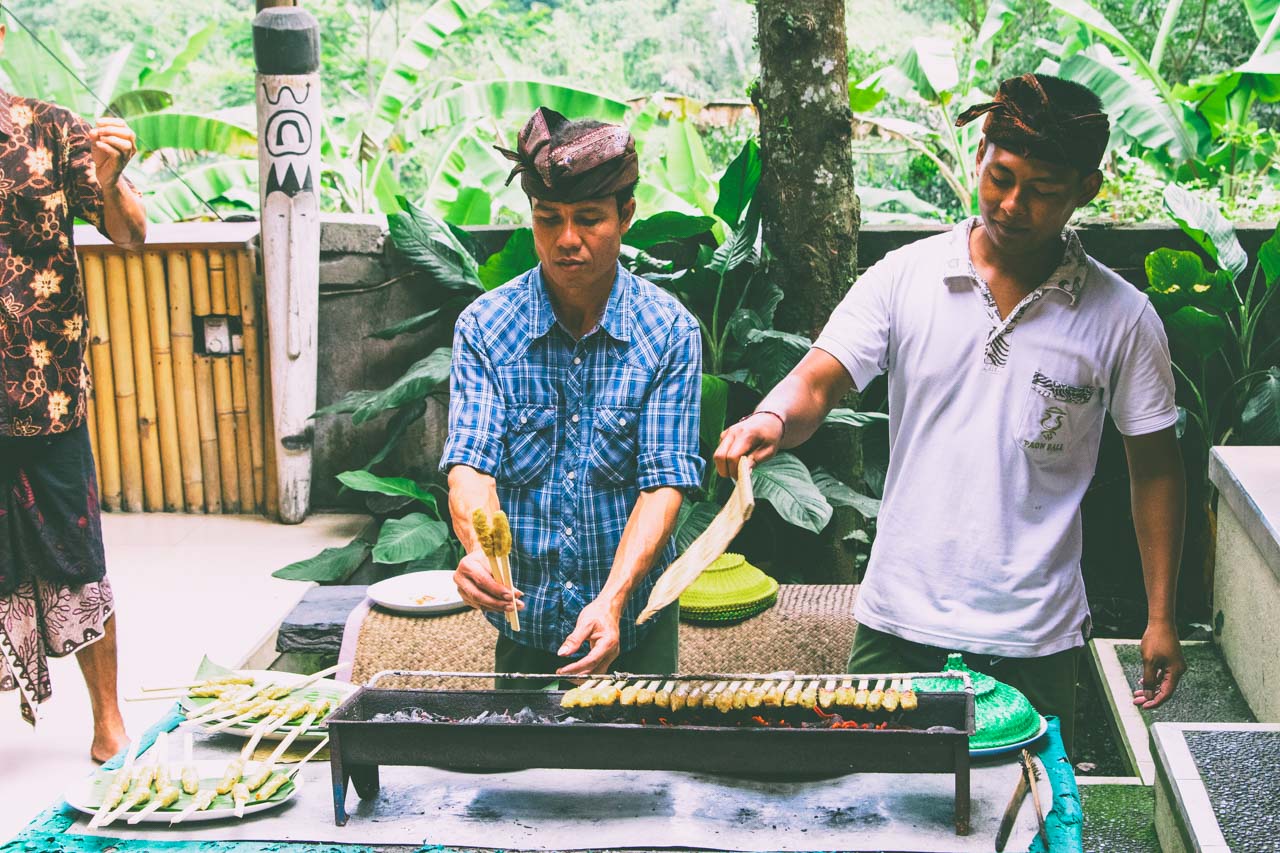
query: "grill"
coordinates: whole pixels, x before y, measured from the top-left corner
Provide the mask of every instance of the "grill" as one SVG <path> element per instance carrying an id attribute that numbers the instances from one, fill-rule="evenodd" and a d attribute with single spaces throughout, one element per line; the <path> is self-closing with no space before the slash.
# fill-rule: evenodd
<path id="1" fill-rule="evenodd" d="M 496 772 L 539 768 L 685 771 L 776 779 L 828 777 L 854 773 L 946 773 L 955 776 L 954 817 L 956 834 L 968 835 L 970 814 L 969 737 L 974 731 L 974 696 L 967 673 L 788 676 L 794 681 L 836 683 L 911 678 L 954 678 L 963 684 L 961 691 L 917 691 L 918 707 L 908 712 L 883 713 L 830 707 L 826 712 L 800 706 L 746 708 L 725 712 L 705 707 L 673 712 L 616 704 L 607 707 L 561 708 L 564 691 L 378 689 L 382 677 L 492 678 L 499 674 L 390 670 L 378 674 L 343 703 L 328 719 L 336 825 L 347 824 L 345 804 L 349 783 L 362 799 L 378 796 L 380 766 L 428 766 L 455 770 Z M 760 674 L 656 676 L 613 674 L 612 679 L 758 683 L 771 677 Z M 509 677 L 556 680 L 556 674 L 503 674 Z M 841 721 L 883 728 L 838 727 L 831 724 Z"/>

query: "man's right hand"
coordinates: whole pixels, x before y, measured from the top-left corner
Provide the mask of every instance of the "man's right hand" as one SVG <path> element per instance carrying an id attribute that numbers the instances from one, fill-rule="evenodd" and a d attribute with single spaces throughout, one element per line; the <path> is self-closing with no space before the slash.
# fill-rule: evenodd
<path id="1" fill-rule="evenodd" d="M 751 458 L 754 463 L 759 464 L 774 456 L 780 447 L 784 429 L 781 418 L 771 413 L 757 412 L 722 432 L 719 445 L 713 457 L 718 473 L 723 477 L 736 478 L 740 459 L 744 456 Z"/>
<path id="2" fill-rule="evenodd" d="M 466 555 L 459 563 L 454 576 L 455 583 L 463 600 L 472 607 L 489 612 L 503 612 L 515 609 L 524 609 L 524 603 L 519 600 L 524 594 L 515 589 L 515 602 L 507 588 L 493 578 L 488 557 L 479 549 Z"/>

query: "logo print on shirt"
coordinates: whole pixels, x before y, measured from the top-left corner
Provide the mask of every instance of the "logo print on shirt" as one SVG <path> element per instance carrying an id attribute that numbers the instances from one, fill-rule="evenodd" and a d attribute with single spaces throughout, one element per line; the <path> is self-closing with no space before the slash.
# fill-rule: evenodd
<path id="1" fill-rule="evenodd" d="M 1058 406 L 1052 406 L 1047 408 L 1039 423 L 1041 430 L 1041 438 L 1045 441 L 1052 441 L 1058 431 L 1064 424 L 1068 413 Z"/>

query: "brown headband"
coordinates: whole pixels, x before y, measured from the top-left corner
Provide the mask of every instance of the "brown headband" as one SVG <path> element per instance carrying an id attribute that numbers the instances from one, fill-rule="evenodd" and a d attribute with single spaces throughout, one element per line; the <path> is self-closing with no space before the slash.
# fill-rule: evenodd
<path id="1" fill-rule="evenodd" d="M 638 178 L 638 163 L 634 141 L 626 128 L 616 125 L 604 124 L 589 128 L 558 145 L 552 144 L 557 130 L 570 122 L 560 113 L 543 107 L 535 112 L 520 133 L 515 151 L 495 146 L 498 151 L 516 164 L 507 178 L 507 185 L 520 174 L 522 190 L 531 198 L 570 203 L 611 195 L 634 184 Z"/>

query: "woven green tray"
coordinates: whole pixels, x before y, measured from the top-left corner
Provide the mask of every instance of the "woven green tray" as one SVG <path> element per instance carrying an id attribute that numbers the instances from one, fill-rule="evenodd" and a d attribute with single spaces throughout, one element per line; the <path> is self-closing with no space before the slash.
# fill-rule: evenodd
<path id="1" fill-rule="evenodd" d="M 960 654 L 950 654 L 943 670 L 968 672 L 973 685 L 975 698 L 975 733 L 970 739 L 970 748 L 974 750 L 997 748 L 1018 743 L 1032 737 L 1040 730 L 1041 716 L 1022 693 L 1015 688 L 968 667 Z M 960 690 L 963 682 L 952 678 L 927 678 L 915 680 L 914 689 L 925 691 Z"/>

